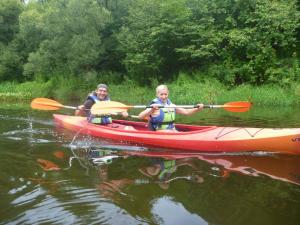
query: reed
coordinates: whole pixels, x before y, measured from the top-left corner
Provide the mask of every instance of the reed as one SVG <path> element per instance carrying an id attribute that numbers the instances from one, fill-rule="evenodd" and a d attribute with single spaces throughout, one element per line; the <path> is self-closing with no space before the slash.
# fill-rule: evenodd
<path id="1" fill-rule="evenodd" d="M 180 74 L 176 82 L 166 83 L 170 91 L 170 99 L 177 104 L 194 104 L 202 102 L 206 104 L 221 104 L 233 101 L 252 101 L 255 105 L 266 106 L 279 106 L 300 105 L 300 84 L 295 84 L 288 88 L 273 85 L 261 86 L 242 85 L 235 87 L 227 87 L 216 80 L 203 78 L 201 79 L 192 78 L 184 74 Z M 81 103 L 97 84 L 81 84 L 80 80 L 61 79 L 57 80 L 51 80 L 47 82 L 40 82 L 36 81 L 23 83 L 19 84 L 15 83 L 4 83 L 0 84 L 0 100 L 9 102 L 18 101 L 29 101 L 34 98 L 39 97 L 46 97 L 56 99 L 65 102 L 71 101 Z M 155 96 L 155 86 L 149 87 L 143 87 L 139 86 L 133 81 L 128 80 L 119 84 L 109 84 L 109 92 L 112 100 L 122 102 L 126 104 L 148 104 Z"/>
<path id="2" fill-rule="evenodd" d="M 32 92 L 29 90 L 21 89 L 19 88 L 23 86 L 20 84 L 6 82 L 1 84 L 0 85 L 0 97 L 1 101 L 11 102 L 16 101 L 20 101 L 24 100 L 29 99 L 32 97 Z"/>

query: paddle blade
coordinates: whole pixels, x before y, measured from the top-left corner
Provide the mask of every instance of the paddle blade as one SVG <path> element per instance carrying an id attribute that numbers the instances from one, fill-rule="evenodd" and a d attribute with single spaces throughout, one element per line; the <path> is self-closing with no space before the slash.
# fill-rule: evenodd
<path id="1" fill-rule="evenodd" d="M 56 101 L 51 99 L 43 98 L 36 98 L 31 102 L 31 106 L 33 109 L 46 110 L 57 110 L 65 106 Z"/>
<path id="2" fill-rule="evenodd" d="M 245 112 L 249 110 L 252 104 L 250 102 L 244 101 L 240 101 L 238 102 L 230 102 L 223 105 L 223 108 L 228 111 L 233 112 Z"/>
<path id="3" fill-rule="evenodd" d="M 93 105 L 91 109 L 91 114 L 96 115 L 106 115 L 115 114 L 119 113 L 126 112 L 128 108 L 130 108 L 131 107 L 118 102 L 112 101 L 100 101 Z"/>

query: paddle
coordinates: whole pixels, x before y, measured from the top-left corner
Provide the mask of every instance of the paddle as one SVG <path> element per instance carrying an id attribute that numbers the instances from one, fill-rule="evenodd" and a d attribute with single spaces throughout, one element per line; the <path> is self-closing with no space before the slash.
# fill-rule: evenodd
<path id="1" fill-rule="evenodd" d="M 33 109 L 46 110 L 57 110 L 61 108 L 76 109 L 77 109 L 77 107 L 71 106 L 62 105 L 62 104 L 54 100 L 46 98 L 36 98 L 31 101 L 31 106 Z"/>
<path id="2" fill-rule="evenodd" d="M 131 108 L 139 109 L 152 108 L 151 106 L 141 105 L 126 105 L 122 103 L 113 101 L 103 101 L 97 103 L 93 105 L 91 109 L 91 113 L 95 115 L 100 114 L 106 113 L 108 114 L 114 112 L 118 112 L 118 113 L 126 111 Z M 232 112 L 245 112 L 249 110 L 251 106 L 251 103 L 246 101 L 239 101 L 237 102 L 231 102 L 221 105 L 204 105 L 204 108 L 222 108 L 225 110 Z M 196 108 L 199 106 L 195 105 L 178 105 L 174 106 L 160 106 L 160 108 Z"/>
<path id="3" fill-rule="evenodd" d="M 57 110 L 61 108 L 76 109 L 77 109 L 77 107 L 71 106 L 62 105 L 62 104 L 54 100 L 46 98 L 36 98 L 31 101 L 31 106 L 33 109 L 46 110 Z M 101 115 L 119 115 L 118 112 L 109 110 L 111 111 L 109 112 L 102 111 L 100 114 Z M 138 118 L 138 116 L 134 115 L 128 115 L 128 117 L 134 118 Z M 127 110 L 123 110 L 122 112 L 126 111 Z"/>

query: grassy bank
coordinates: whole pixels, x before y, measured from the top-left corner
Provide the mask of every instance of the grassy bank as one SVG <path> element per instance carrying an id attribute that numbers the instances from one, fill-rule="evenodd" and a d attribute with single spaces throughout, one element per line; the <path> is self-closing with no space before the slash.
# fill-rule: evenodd
<path id="1" fill-rule="evenodd" d="M 170 90 L 170 97 L 175 104 L 192 104 L 200 102 L 221 104 L 227 102 L 245 100 L 251 101 L 257 105 L 267 106 L 271 105 L 276 106 L 300 105 L 300 84 L 295 84 L 290 87 L 286 88 L 271 85 L 265 86 L 255 87 L 248 85 L 243 85 L 236 87 L 226 87 L 220 83 L 214 80 L 197 80 L 180 76 L 176 82 L 167 84 Z M 95 88 L 97 84 L 89 84 L 76 80 L 53 80 L 46 82 L 28 82 L 20 84 L 14 83 L 4 83 L 0 84 L 0 101 L 12 102 L 13 101 L 26 101 L 30 102 L 31 99 L 38 97 L 46 97 L 55 99 L 62 102 L 67 102 L 71 101 L 81 103 L 86 97 L 89 92 Z M 120 84 L 109 84 L 111 99 L 128 104 L 146 104 L 155 97 L 155 87 L 143 87 L 137 86 L 133 81 L 127 81 Z"/>

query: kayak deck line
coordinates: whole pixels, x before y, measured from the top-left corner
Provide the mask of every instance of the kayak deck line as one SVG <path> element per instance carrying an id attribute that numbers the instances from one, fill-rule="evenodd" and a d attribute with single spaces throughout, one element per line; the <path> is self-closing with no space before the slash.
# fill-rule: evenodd
<path id="1" fill-rule="evenodd" d="M 222 128 L 219 132 L 214 138 L 215 139 L 219 139 L 231 133 L 242 130 L 246 132 L 251 138 L 255 138 L 257 134 L 265 129 L 277 129 L 275 130 L 288 129 L 286 128 L 253 128 L 237 127 L 233 129 L 231 128 L 233 127 L 222 127 Z M 108 129 L 120 129 L 120 132 L 136 132 L 140 133 L 141 131 L 145 132 L 149 131 L 150 133 L 154 133 L 148 129 L 148 125 L 143 126 L 144 129 L 137 129 L 131 126 L 129 126 L 122 124 L 123 120 L 113 120 L 113 124 L 104 125 Z M 159 135 L 188 135 L 193 133 L 206 132 L 210 130 L 215 129 L 218 127 L 216 126 L 201 126 L 201 129 L 197 130 L 189 131 L 185 129 L 181 129 L 173 132 L 174 131 L 156 131 L 155 133 Z M 93 126 L 100 126 L 95 124 L 94 124 L 90 124 Z M 248 131 L 251 129 L 256 129 L 252 131 L 254 132 Z M 183 125 L 186 126 L 194 126 L 192 125 Z M 230 129 L 227 132 L 226 129 Z M 131 127 L 133 128 L 128 128 Z M 294 128 L 289 128 L 292 129 Z"/>
<path id="2" fill-rule="evenodd" d="M 180 124 L 176 124 L 177 132 L 155 131 L 148 130 L 148 124 L 144 122 L 138 122 L 122 120 L 114 120 L 112 124 L 106 125 L 98 125 L 89 123 L 85 117 L 80 117 L 64 115 L 54 114 L 54 119 L 56 124 L 61 127 L 73 131 L 81 131 L 81 133 L 97 137 L 119 141 L 144 145 L 153 147 L 193 151 L 200 152 L 244 152 L 259 151 L 274 152 L 294 154 L 300 154 L 300 128 L 259 128 L 237 127 L 200 126 Z"/>
<path id="3" fill-rule="evenodd" d="M 223 133 L 227 127 L 223 127 L 223 128 L 220 132 L 215 138 L 216 139 L 218 139 L 232 132 L 238 131 L 238 130 L 242 129 L 246 131 L 249 135 L 250 137 L 254 138 L 256 135 L 257 134 L 261 131 L 265 129 L 266 128 L 258 128 L 258 130 L 256 131 L 254 131 L 253 135 L 247 128 L 241 127 L 237 127 L 236 130 L 231 130 L 225 133 Z"/>

